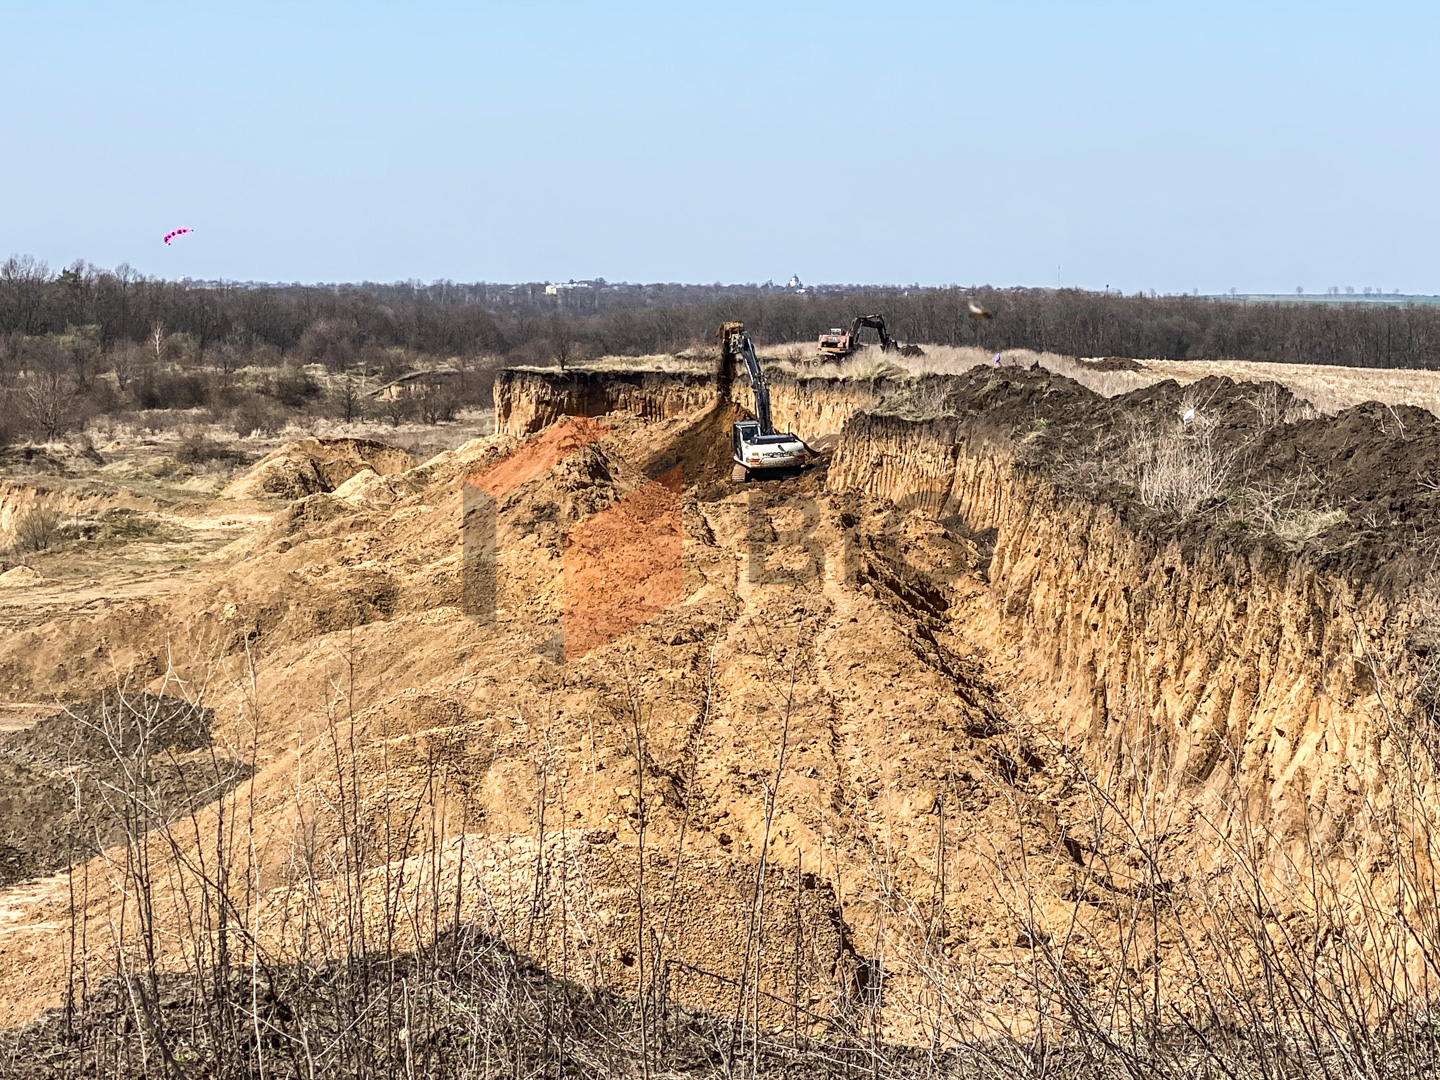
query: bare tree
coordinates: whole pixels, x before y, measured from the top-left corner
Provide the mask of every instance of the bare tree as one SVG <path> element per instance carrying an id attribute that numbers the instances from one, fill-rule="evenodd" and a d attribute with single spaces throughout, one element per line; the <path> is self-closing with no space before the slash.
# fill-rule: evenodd
<path id="1" fill-rule="evenodd" d="M 13 255 L 0 266 L 0 327 L 29 334 L 39 330 L 47 286 L 51 280 L 48 265 L 29 256 Z"/>
<path id="2" fill-rule="evenodd" d="M 206 348 L 203 353 L 203 357 L 217 374 L 228 376 L 241 366 L 243 358 L 241 350 L 229 342 L 222 342 Z"/>
<path id="3" fill-rule="evenodd" d="M 100 358 L 101 350 L 99 326 L 86 324 L 82 326 L 69 326 L 60 340 L 67 354 L 74 373 L 76 385 L 81 389 L 87 387 Z"/>
<path id="4" fill-rule="evenodd" d="M 577 343 L 573 325 L 567 320 L 557 316 L 550 321 L 549 336 L 552 352 L 562 372 L 566 370 L 568 364 L 575 356 Z"/>
<path id="5" fill-rule="evenodd" d="M 34 373 L 21 398 L 21 410 L 44 442 L 52 441 L 70 428 L 74 421 L 76 393 L 72 383 L 58 365 L 50 365 Z"/>
<path id="6" fill-rule="evenodd" d="M 163 352 L 166 339 L 166 330 L 164 322 L 157 319 L 152 325 L 148 339 L 154 355 L 154 359 L 157 364 L 163 360 Z"/>
<path id="7" fill-rule="evenodd" d="M 149 360 L 147 352 L 140 346 L 127 344 L 119 346 L 112 351 L 110 362 L 111 370 L 115 377 L 118 388 L 123 392 L 140 373 Z"/>
<path id="8" fill-rule="evenodd" d="M 23 364 L 21 353 L 23 338 L 17 331 L 9 333 L 0 333 L 0 387 L 7 387 L 13 384 Z"/>
<path id="9" fill-rule="evenodd" d="M 362 380 L 358 377 L 347 374 L 339 378 L 335 384 L 334 399 L 339 412 L 345 422 L 350 423 L 358 416 L 363 415 L 365 400 Z"/>

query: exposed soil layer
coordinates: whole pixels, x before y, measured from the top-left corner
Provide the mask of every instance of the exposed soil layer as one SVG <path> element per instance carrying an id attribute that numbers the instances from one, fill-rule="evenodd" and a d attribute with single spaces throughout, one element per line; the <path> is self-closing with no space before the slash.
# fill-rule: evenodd
<path id="1" fill-rule="evenodd" d="M 1239 550 L 1283 542 L 1222 512 L 1245 493 L 1282 496 L 1287 509 L 1341 511 L 1344 516 L 1305 545 L 1308 560 L 1325 569 L 1403 587 L 1430 570 L 1440 537 L 1440 504 L 1434 486 L 1440 475 L 1440 419 L 1420 408 L 1365 403 L 1328 417 L 1306 416 L 1303 403 L 1279 384 L 1245 384 L 1214 376 L 1184 387 L 1171 380 L 1108 399 L 1050 372 L 975 369 L 963 375 L 919 379 L 870 410 L 872 417 L 947 425 L 952 442 L 1011 453 L 1017 461 L 1057 484 L 1081 490 L 1118 510 L 1129 524 L 1198 547 L 1218 530 Z M 1137 436 L 1164 437 L 1189 427 L 1205 439 L 1205 452 L 1221 473 L 1213 495 L 1183 519 L 1144 505 L 1125 469 L 1125 454 Z"/>

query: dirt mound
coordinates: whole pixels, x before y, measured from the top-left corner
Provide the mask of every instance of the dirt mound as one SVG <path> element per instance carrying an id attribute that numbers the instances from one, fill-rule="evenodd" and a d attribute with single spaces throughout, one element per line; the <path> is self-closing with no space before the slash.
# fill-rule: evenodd
<path id="1" fill-rule="evenodd" d="M 1144 365 L 1133 359 L 1113 356 L 1100 358 L 1080 358 L 1079 363 L 1092 370 L 1099 371 L 1142 371 L 1146 370 Z"/>
<path id="2" fill-rule="evenodd" d="M 1354 573 L 1395 578 L 1422 573 L 1420 558 L 1440 545 L 1440 504 L 1433 491 L 1440 474 L 1440 419 L 1423 409 L 1368 402 L 1324 417 L 1279 383 L 1239 383 L 1214 375 L 1183 387 L 1172 379 L 1108 399 L 1050 371 L 976 370 L 958 376 L 922 378 L 890 394 L 869 412 L 909 422 L 934 422 L 949 431 L 943 438 L 1010 452 L 1056 482 L 1123 508 L 1131 522 L 1169 531 L 1195 545 L 1214 535 L 1230 546 L 1309 543 L 1323 563 L 1348 565 Z M 1189 507 L 1211 513 L 1176 516 L 1142 486 L 1183 480 L 1188 471 L 1205 474 L 1205 483 Z"/>
<path id="3" fill-rule="evenodd" d="M 23 587 L 41 583 L 44 579 L 42 575 L 28 566 L 21 565 L 0 573 L 0 587 Z"/>
<path id="4" fill-rule="evenodd" d="M 405 451 L 375 441 L 346 438 L 306 438 L 286 445 L 268 455 L 224 488 L 221 494 L 223 498 L 238 499 L 274 498 L 295 499 L 314 494 L 330 492 L 359 473 L 368 471 L 383 476 L 398 474 L 415 467 L 415 460 Z"/>
<path id="5" fill-rule="evenodd" d="M 0 735 L 0 882 L 0 886 L 55 872 L 122 839 L 133 800 L 140 800 L 169 820 L 216 798 L 248 773 L 243 763 L 215 758 L 204 752 L 210 745 L 211 711 L 177 699 L 140 694 L 130 698 L 111 694 L 59 711 L 27 730 Z"/>
<path id="6" fill-rule="evenodd" d="M 571 416 L 552 426 L 498 462 L 466 477 L 466 483 L 498 499 L 516 487 L 538 477 L 609 432 L 608 426 L 585 417 Z"/>

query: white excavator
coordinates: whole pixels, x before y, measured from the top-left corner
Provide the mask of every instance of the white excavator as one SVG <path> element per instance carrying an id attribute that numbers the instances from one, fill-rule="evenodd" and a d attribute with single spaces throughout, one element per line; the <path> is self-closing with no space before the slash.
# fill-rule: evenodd
<path id="1" fill-rule="evenodd" d="M 754 399 L 754 419 L 734 423 L 732 431 L 732 479 L 738 481 L 782 477 L 799 471 L 815 455 L 805 442 L 793 433 L 777 433 L 772 420 L 768 385 L 752 344 L 741 322 L 723 323 L 718 336 L 722 352 L 722 384 L 728 386 L 736 358 L 744 362 Z"/>

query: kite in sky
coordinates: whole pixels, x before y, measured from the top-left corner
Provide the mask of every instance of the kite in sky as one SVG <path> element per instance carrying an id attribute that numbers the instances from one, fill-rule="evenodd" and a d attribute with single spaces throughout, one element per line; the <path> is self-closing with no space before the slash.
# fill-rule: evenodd
<path id="1" fill-rule="evenodd" d="M 191 228 L 181 228 L 176 230 L 166 233 L 163 239 L 167 246 L 171 244 L 172 239 L 177 237 L 195 231 Z"/>

